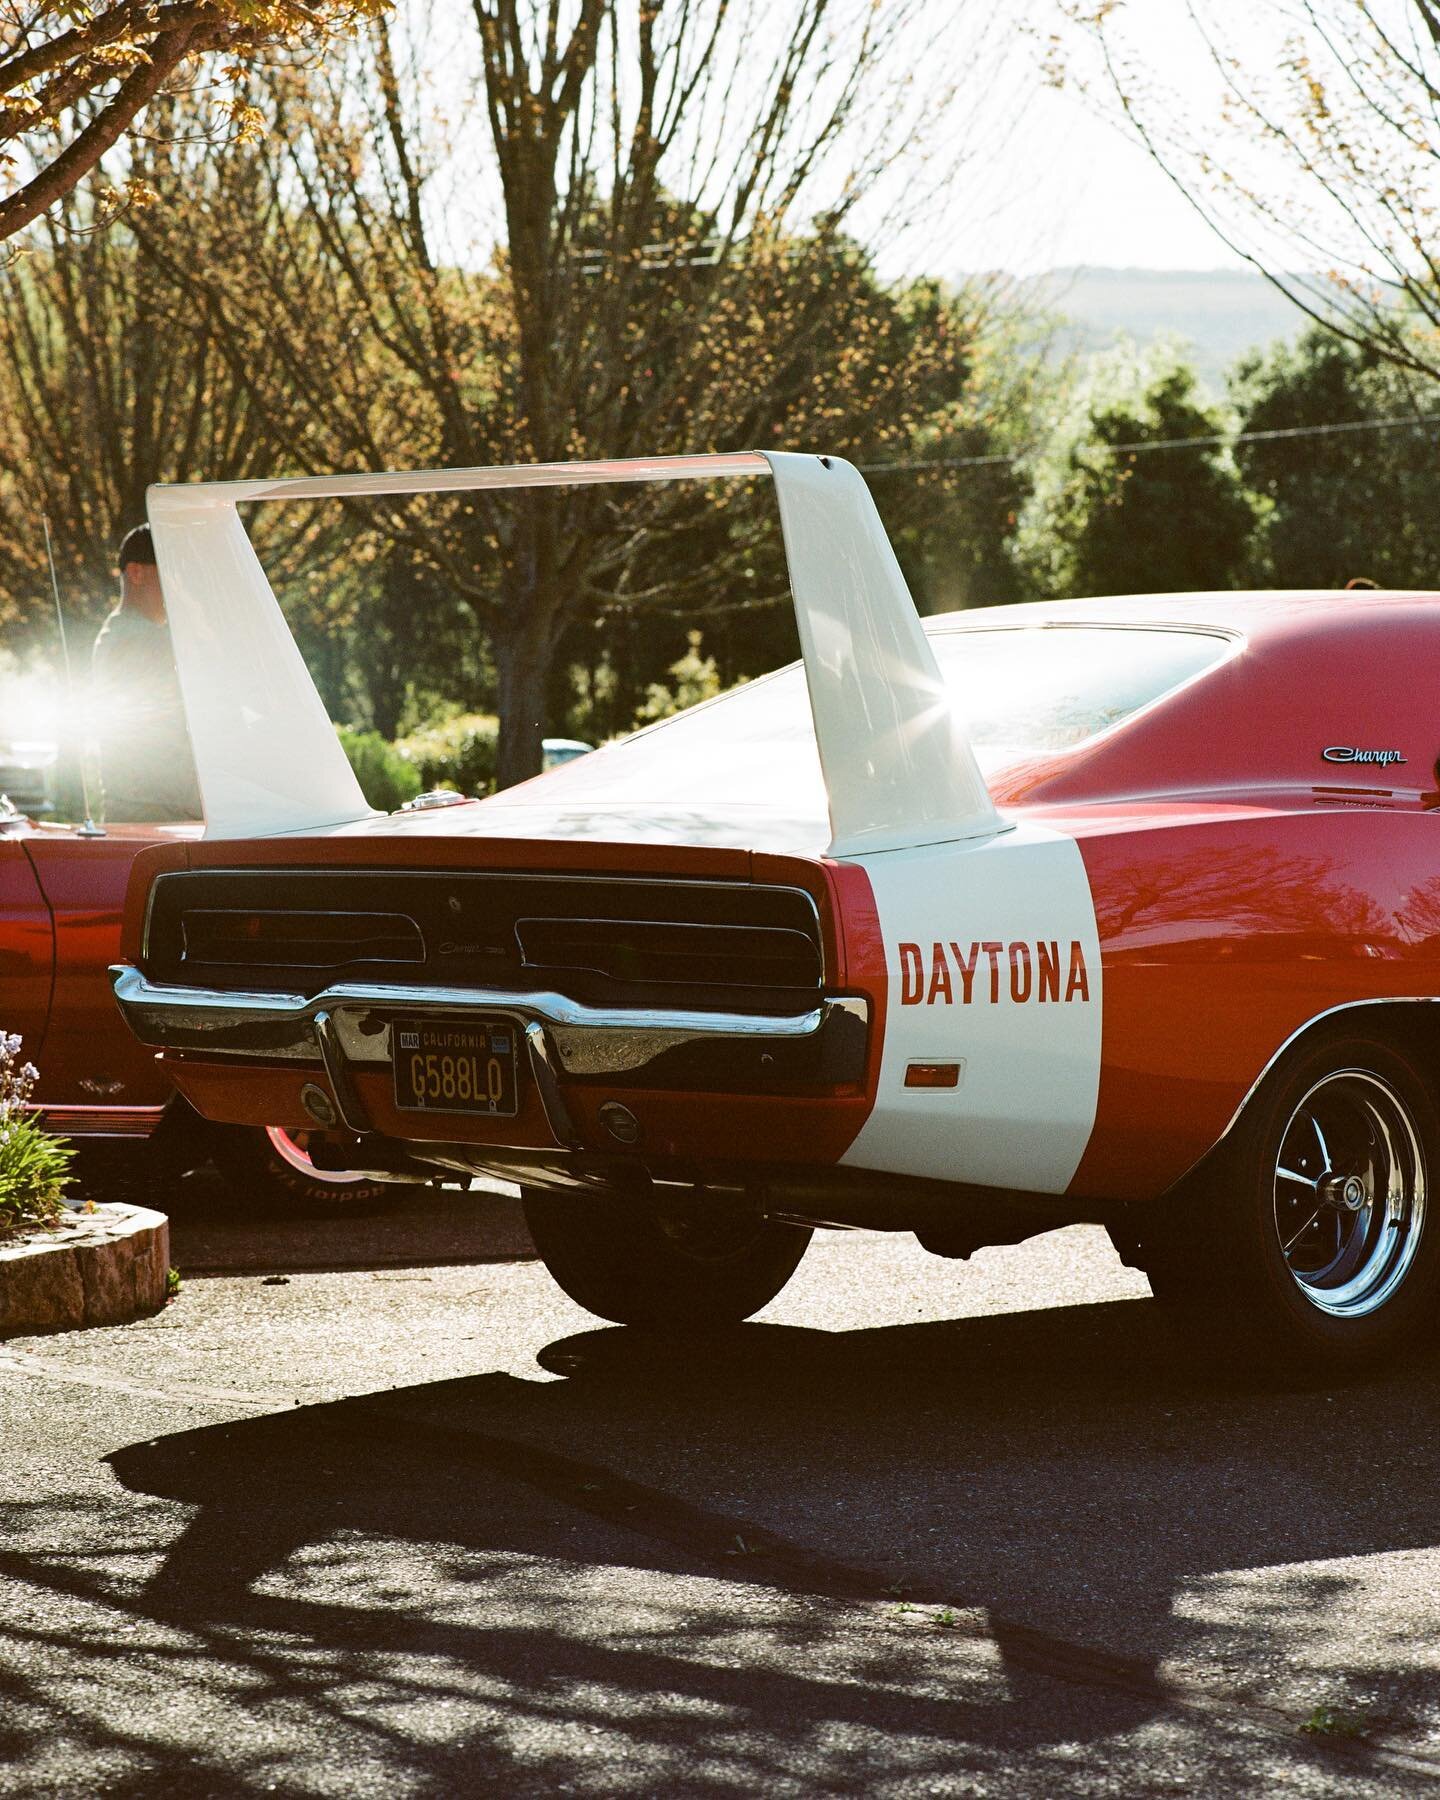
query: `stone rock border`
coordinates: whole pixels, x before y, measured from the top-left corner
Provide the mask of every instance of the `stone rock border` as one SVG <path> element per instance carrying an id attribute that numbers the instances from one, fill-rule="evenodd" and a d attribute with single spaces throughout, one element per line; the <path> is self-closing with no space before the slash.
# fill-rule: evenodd
<path id="1" fill-rule="evenodd" d="M 17 1239 L 0 1240 L 0 1338 L 120 1323 L 161 1310 L 165 1303 L 169 1260 L 169 1221 L 163 1213 L 119 1203 L 99 1205 L 91 1212 L 78 1205 L 67 1208 L 52 1228 L 32 1231 Z"/>

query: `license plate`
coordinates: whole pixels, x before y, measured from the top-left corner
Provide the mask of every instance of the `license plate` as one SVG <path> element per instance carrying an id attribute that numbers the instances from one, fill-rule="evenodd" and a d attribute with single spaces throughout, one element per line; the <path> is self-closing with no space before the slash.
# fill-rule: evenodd
<path id="1" fill-rule="evenodd" d="M 392 1026 L 392 1049 L 396 1106 L 403 1110 L 443 1111 L 490 1116 L 514 1116 L 518 1107 L 515 1026 L 509 1020 L 480 1018 L 456 1024 L 408 1020 L 396 1021 Z"/>

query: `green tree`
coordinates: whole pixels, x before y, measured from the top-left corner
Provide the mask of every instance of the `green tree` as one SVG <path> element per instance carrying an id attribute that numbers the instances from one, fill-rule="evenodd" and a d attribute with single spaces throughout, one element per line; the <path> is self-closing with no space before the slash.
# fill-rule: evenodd
<path id="1" fill-rule="evenodd" d="M 1038 589 L 1057 597 L 1216 589 L 1234 585 L 1241 574 L 1255 522 L 1255 511 L 1227 449 L 1221 443 L 1168 447 L 1178 440 L 1223 436 L 1221 416 L 1197 399 L 1193 372 L 1180 364 L 1154 370 L 1140 390 L 1120 397 L 1097 397 L 1084 406 L 1066 447 L 1041 468 L 1026 524 L 1023 555 Z"/>
<path id="2" fill-rule="evenodd" d="M 272 473 L 286 456 L 234 372 L 214 327 L 139 243 L 127 221 L 96 232 L 96 208 L 86 196 L 72 194 L 56 204 L 36 228 L 30 254 L 0 268 L 0 615 L 13 648 L 33 635 L 48 644 L 54 634 L 41 517 L 49 517 L 67 613 L 90 629 L 115 601 L 114 554 L 123 531 L 145 519 L 145 488 L 154 481 L 229 479 Z M 334 604 L 334 557 L 354 534 L 347 523 L 302 510 L 257 521 L 258 544 L 281 589 L 311 596 L 311 609 Z M 189 164 L 162 166 L 152 156 L 148 176 L 182 199 Z"/>
<path id="3" fill-rule="evenodd" d="M 1004 305 L 985 293 L 951 290 L 930 279 L 887 288 L 855 245 L 833 247 L 828 275 L 812 241 L 793 243 L 790 273 L 800 293 L 814 280 L 822 297 L 793 375 L 769 388 L 770 425 L 758 407 L 742 431 L 779 433 L 781 441 L 839 448 L 870 469 L 871 488 L 922 613 L 1018 599 L 1021 585 L 1008 549 L 1026 487 L 1025 472 L 1010 461 L 1050 383 L 1038 359 L 1026 357 L 1003 320 Z M 654 686 L 669 690 L 676 660 L 686 658 L 697 621 L 722 687 L 797 658 L 799 648 L 780 547 L 763 486 L 750 502 L 692 505 L 678 531 L 653 533 L 627 550 L 621 585 L 592 612 L 576 617 L 565 640 L 551 710 L 580 735 L 607 737 L 626 729 Z M 861 419 L 842 382 L 825 393 L 825 374 L 841 366 L 875 402 L 872 418 Z M 776 319 L 797 304 L 782 275 L 760 316 Z M 764 354 L 763 341 L 739 342 L 725 363 L 737 369 Z M 824 393 L 829 417 L 814 415 L 812 394 Z M 731 405 L 755 404 L 743 390 Z M 971 458 L 997 459 L 972 468 Z"/>
<path id="4" fill-rule="evenodd" d="M 1366 577 L 1385 587 L 1434 587 L 1440 579 L 1440 482 L 1435 425 L 1390 428 L 1238 443 L 1235 458 L 1250 489 L 1262 502 L 1261 523 L 1252 547 L 1251 578 L 1258 584 L 1286 587 L 1339 587 L 1352 577 Z M 1231 387 L 1242 431 L 1278 431 L 1373 418 L 1405 419 L 1438 408 L 1434 387 L 1377 355 L 1316 328 L 1294 345 L 1281 345 L 1238 366 Z"/>
<path id="5" fill-rule="evenodd" d="M 123 531 L 145 519 L 145 490 L 151 482 L 269 476 L 291 464 L 292 450 L 238 373 L 219 324 L 125 218 L 96 231 L 99 214 L 90 194 L 74 193 L 59 201 L 33 230 L 29 255 L 0 267 L 0 619 L 11 652 L 54 654 L 55 634 L 41 519 L 49 518 L 66 614 L 78 631 L 72 650 L 80 659 L 116 592 L 115 550 Z M 253 537 L 333 717 L 362 719 L 393 738 L 413 686 L 443 688 L 483 665 L 483 649 L 459 628 L 456 604 L 402 553 L 384 555 L 362 517 L 328 508 L 259 509 L 249 521 Z M 257 147 L 248 143 L 220 157 L 198 137 L 201 120 L 190 102 L 168 100 L 155 110 L 168 141 L 146 147 L 132 159 L 177 231 L 193 229 L 202 206 L 253 206 Z"/>
<path id="6" fill-rule="evenodd" d="M 933 409 L 919 427 L 898 469 L 872 472 L 871 485 L 920 612 L 927 614 L 1014 602 L 1028 597 L 1025 575 L 1014 553 L 1018 524 L 1031 493 L 1032 474 L 1027 457 L 1039 420 L 1054 413 L 1063 392 L 1063 377 L 1054 370 L 1033 337 L 1038 322 L 991 300 L 977 308 L 977 295 L 948 292 L 933 282 L 918 282 L 901 297 L 901 303 L 923 333 L 948 329 L 969 346 L 961 383 L 935 393 Z"/>
<path id="7" fill-rule="evenodd" d="M 491 261 L 446 255 L 457 221 L 450 122 L 436 120 L 402 22 L 375 27 L 348 62 L 289 74 L 269 91 L 268 185 L 251 207 L 212 208 L 182 231 L 156 207 L 145 226 L 219 328 L 259 410 L 302 470 L 555 461 L 777 446 L 824 448 L 865 460 L 901 455 L 950 401 L 935 396 L 965 370 L 968 342 L 909 324 L 849 234 L 857 208 L 890 181 L 894 211 L 925 190 L 894 177 L 902 155 L 924 140 L 935 111 L 916 96 L 947 91 L 946 61 L 929 42 L 960 14 L 983 33 L 984 10 L 965 6 L 943 18 L 917 0 L 736 0 L 661 0 L 636 8 L 602 0 L 474 0 L 470 46 L 482 105 L 479 184 L 505 225 Z M 450 595 L 468 607 L 493 653 L 501 783 L 535 772 L 558 671 L 575 659 L 574 628 L 606 608 L 683 607 L 765 582 L 775 559 L 754 549 L 756 511 L 742 494 L 631 487 L 481 495 L 374 507 L 376 529 L 426 561 Z M 978 87 L 993 64 L 972 54 L 966 76 Z"/>

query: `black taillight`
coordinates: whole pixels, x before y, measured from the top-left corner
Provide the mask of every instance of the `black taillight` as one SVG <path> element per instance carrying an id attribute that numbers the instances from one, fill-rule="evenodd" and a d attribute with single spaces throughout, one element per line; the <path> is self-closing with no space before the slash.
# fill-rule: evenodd
<path id="1" fill-rule="evenodd" d="M 813 937 L 801 930 L 774 925 L 729 925 L 643 920 L 637 919 L 519 918 L 515 928 L 524 967 L 540 971 L 589 973 L 627 984 L 695 985 L 746 988 L 818 988 L 821 979 L 820 950 Z"/>
<path id="2" fill-rule="evenodd" d="M 206 909 L 188 909 L 181 914 L 182 958 L 186 963 L 307 969 L 341 968 L 353 962 L 424 963 L 423 940 L 417 922 L 399 913 Z"/>

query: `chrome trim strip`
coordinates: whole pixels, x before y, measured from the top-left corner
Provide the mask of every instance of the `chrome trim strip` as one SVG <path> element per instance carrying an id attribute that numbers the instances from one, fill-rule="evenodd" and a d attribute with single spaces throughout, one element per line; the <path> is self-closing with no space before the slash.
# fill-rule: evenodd
<path id="1" fill-rule="evenodd" d="M 377 874 L 425 882 L 468 880 L 617 887 L 656 888 L 671 891 L 717 890 L 791 894 L 805 900 L 819 923 L 819 908 L 811 892 L 792 883 L 763 883 L 740 877 L 698 877 L 681 874 L 667 875 L 610 874 L 588 871 L 460 867 L 429 869 L 296 863 L 271 866 L 205 864 L 160 873 L 152 882 L 151 893 L 164 884 L 192 876 L 324 877 L 331 881 L 372 882 Z"/>
<path id="2" fill-rule="evenodd" d="M 161 881 L 165 879 L 163 875 L 153 880 L 146 895 L 144 913 L 142 923 L 140 953 L 143 958 L 148 958 L 150 953 L 152 919 L 155 909 L 157 892 Z"/>
<path id="3" fill-rule="evenodd" d="M 110 970 L 118 1003 L 136 1037 L 152 1047 L 271 1061 L 325 1062 L 317 1028 L 318 1015 L 328 1015 L 345 1065 L 390 1061 L 389 1023 L 375 1013 L 435 1016 L 482 1012 L 512 1018 L 523 1029 L 534 1020 L 545 1027 L 547 1046 L 561 1075 L 620 1074 L 641 1069 L 664 1051 L 686 1044 L 723 1041 L 806 1041 L 842 1013 L 869 1025 L 869 1003 L 857 996 L 828 997 L 805 1013 L 779 1016 L 686 1010 L 591 1008 L 558 993 L 366 983 L 337 984 L 314 996 L 244 990 L 226 991 L 154 984 L 131 965 L 115 965 Z"/>

